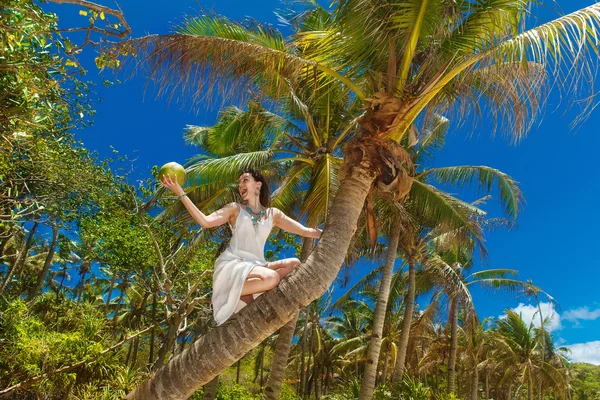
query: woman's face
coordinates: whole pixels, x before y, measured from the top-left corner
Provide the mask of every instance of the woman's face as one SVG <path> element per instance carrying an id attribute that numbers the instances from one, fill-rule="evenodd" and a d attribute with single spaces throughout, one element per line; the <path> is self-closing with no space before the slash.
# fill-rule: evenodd
<path id="1" fill-rule="evenodd" d="M 239 178 L 239 189 L 241 197 L 246 201 L 249 201 L 251 198 L 256 197 L 256 193 L 260 193 L 260 188 L 262 184 L 261 182 L 255 180 L 250 173 L 243 173 Z"/>

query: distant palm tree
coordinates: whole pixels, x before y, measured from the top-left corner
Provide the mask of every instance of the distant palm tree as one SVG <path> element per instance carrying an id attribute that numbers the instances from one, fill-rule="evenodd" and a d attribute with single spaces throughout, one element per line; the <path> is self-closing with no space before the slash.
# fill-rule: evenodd
<path id="1" fill-rule="evenodd" d="M 497 354 L 498 366 L 506 375 L 511 374 L 517 377 L 521 385 L 527 386 L 527 400 L 533 400 L 534 388 L 536 376 L 541 375 L 547 376 L 553 384 L 554 393 L 561 393 L 565 397 L 568 386 L 563 363 L 558 356 L 554 359 L 542 361 L 539 336 L 540 334 L 534 326 L 533 321 L 526 323 L 519 314 L 507 308 L 506 316 L 497 320 L 493 338 L 498 350 Z"/>

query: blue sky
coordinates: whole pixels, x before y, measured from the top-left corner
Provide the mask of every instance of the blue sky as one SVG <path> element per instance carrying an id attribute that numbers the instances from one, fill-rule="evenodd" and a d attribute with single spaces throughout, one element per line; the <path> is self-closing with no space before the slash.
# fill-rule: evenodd
<path id="1" fill-rule="evenodd" d="M 493 232 L 487 235 L 487 245 L 490 256 L 489 262 L 476 268 L 513 268 L 520 271 L 519 279 L 530 279 L 556 299 L 561 307 L 555 311 L 553 330 L 557 344 L 572 346 L 572 359 L 600 364 L 600 258 L 597 241 L 600 212 L 597 208 L 600 186 L 598 162 L 600 110 L 596 112 L 576 131 L 570 130 L 569 125 L 575 116 L 574 112 L 564 112 L 571 100 L 560 100 L 555 92 L 548 97 L 546 111 L 520 145 L 514 146 L 501 136 L 489 137 L 490 127 L 483 124 L 470 136 L 469 123 L 463 128 L 451 128 L 446 147 L 436 160 L 436 165 L 487 165 L 506 172 L 519 182 L 526 201 L 517 221 L 517 230 Z M 89 149 L 97 150 L 101 157 L 112 156 L 110 145 L 135 160 L 136 175 L 141 179 L 150 176 L 150 167 L 174 160 L 183 163 L 195 153 L 195 149 L 184 144 L 181 138 L 185 124 L 208 125 L 215 123 L 216 109 L 201 108 L 198 114 L 162 98 L 156 99 L 151 89 L 144 93 L 145 77 L 137 77 L 106 89 L 101 83 L 103 78 L 112 79 L 110 74 L 99 75 L 93 63 L 93 49 L 86 48 L 82 59 L 89 72 L 86 78 L 99 83 L 95 90 L 99 99 L 94 105 L 97 113 L 92 127 L 79 131 L 77 135 Z M 260 21 L 278 24 L 273 11 L 284 5 L 277 1 L 201 1 L 181 0 L 168 3 L 155 1 L 123 0 L 120 4 L 135 37 L 168 32 L 188 15 L 198 15 L 201 7 L 237 20 L 250 16 Z M 494 295 L 474 288 L 474 299 L 480 316 L 501 316 L 505 308 L 517 308 L 526 317 L 533 314 L 532 300 L 501 294 Z M 66 5 L 47 7 L 58 12 L 63 26 L 85 25 L 86 18 L 78 15 L 78 7 Z M 564 14 L 592 4 L 591 0 L 558 0 Z M 552 13 L 547 11 L 536 14 L 542 23 L 552 17 Z M 499 210 L 493 200 L 486 209 L 498 216 Z M 365 268 L 358 269 L 353 281 L 365 274 Z M 544 310 L 545 314 L 552 311 L 548 304 Z"/>

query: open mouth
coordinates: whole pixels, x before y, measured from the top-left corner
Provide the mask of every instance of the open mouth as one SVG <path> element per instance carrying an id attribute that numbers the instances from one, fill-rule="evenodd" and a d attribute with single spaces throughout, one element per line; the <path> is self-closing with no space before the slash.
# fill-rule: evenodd
<path id="1" fill-rule="evenodd" d="M 245 189 L 240 189 L 240 192 L 243 198 L 246 194 L 247 192 L 247 189 L 243 188 Z"/>

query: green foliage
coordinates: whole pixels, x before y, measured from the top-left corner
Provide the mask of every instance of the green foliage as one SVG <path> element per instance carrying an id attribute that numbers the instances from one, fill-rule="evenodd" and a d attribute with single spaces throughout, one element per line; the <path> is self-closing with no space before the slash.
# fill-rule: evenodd
<path id="1" fill-rule="evenodd" d="M 94 361 L 95 365 L 85 363 L 77 371 L 77 375 L 73 372 L 49 376 L 34 386 L 33 391 L 39 394 L 44 393 L 50 396 L 59 396 L 66 393 L 65 390 L 74 383 L 76 376 L 84 384 L 92 375 L 97 379 L 109 377 L 115 365 L 111 355 L 101 356 L 109 331 L 102 313 L 87 304 L 79 305 L 73 301 L 64 299 L 58 300 L 52 295 L 43 295 L 29 306 L 21 300 L 7 301 L 0 298 L 0 342 L 4 343 L 0 348 L 0 382 L 5 386 L 43 375 L 66 365 L 70 365 L 83 361 Z"/>
<path id="2" fill-rule="evenodd" d="M 405 377 L 399 386 L 399 392 L 402 398 L 408 400 L 426 400 L 430 399 L 431 395 L 431 389 L 424 384 L 420 381 L 414 378 L 409 377 Z"/>
<path id="3" fill-rule="evenodd" d="M 573 392 L 573 400 L 600 400 L 600 366 L 584 363 L 575 363 L 570 365 L 570 370 L 572 379 L 571 384 Z"/>
<path id="4" fill-rule="evenodd" d="M 70 67 L 78 65 L 73 57 L 65 54 L 73 48 L 69 41 L 54 33 L 57 29 L 57 15 L 43 11 L 34 0 L 11 0 L 4 2 L 0 15 L 3 22 L 0 26 L 0 46 L 3 50 L 0 60 L 0 92 L 3 96 L 0 106 L 0 134 L 14 140 L 52 133 L 73 123 L 78 123 L 85 114 L 92 113 L 85 96 L 87 89 L 85 84 L 73 77 Z"/>

